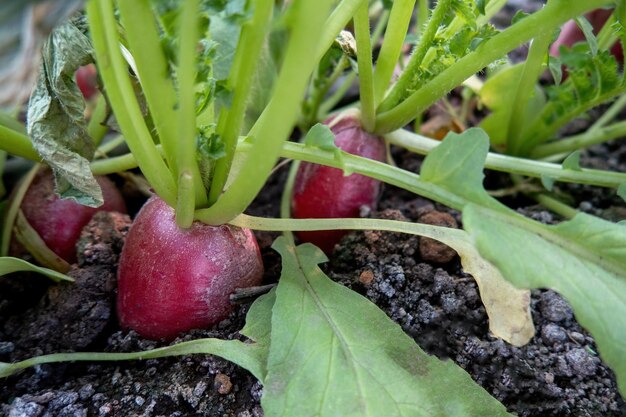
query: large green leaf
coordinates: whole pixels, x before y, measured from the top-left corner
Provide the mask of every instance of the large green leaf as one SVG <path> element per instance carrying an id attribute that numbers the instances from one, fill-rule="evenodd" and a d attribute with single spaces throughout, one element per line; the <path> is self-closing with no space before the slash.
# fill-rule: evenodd
<path id="1" fill-rule="evenodd" d="M 590 331 L 596 339 L 600 355 L 616 372 L 620 391 L 626 391 L 626 227 L 583 214 L 555 226 L 545 225 L 524 217 L 505 207 L 487 195 L 482 185 L 482 171 L 487 152 L 489 138 L 480 129 L 471 129 L 461 135 L 451 134 L 427 158 L 424 165 L 428 175 L 422 177 L 466 198 L 470 202 L 463 209 L 464 228 L 472 235 L 482 256 L 498 268 L 506 279 L 521 288 L 552 288 L 562 294 L 572 306 L 578 321 Z M 441 172 L 435 171 L 440 166 Z"/>
<path id="2" fill-rule="evenodd" d="M 508 416 L 503 406 L 472 381 L 467 373 L 449 361 L 441 361 L 424 353 L 402 329 L 373 304 L 358 294 L 332 281 L 319 269 L 318 264 L 327 260 L 320 250 L 309 244 L 294 247 L 280 237 L 273 246 L 281 253 L 283 261 L 282 274 L 277 290 L 272 319 L 271 343 L 262 405 L 266 416 L 376 416 Z"/>
<path id="3" fill-rule="evenodd" d="M 493 145 L 503 145 L 507 142 L 509 129 L 511 121 L 513 115 L 514 103 L 520 93 L 516 88 L 519 83 L 524 70 L 524 65 L 522 63 L 502 69 L 486 81 L 479 93 L 482 101 L 492 112 L 481 122 L 481 126 L 488 134 Z M 537 85 L 526 107 L 526 113 L 523 115 L 516 115 L 516 117 L 521 117 L 528 123 L 536 118 L 539 114 L 546 102 L 545 96 L 540 88 Z"/>
<path id="4" fill-rule="evenodd" d="M 466 229 L 475 237 L 478 248 L 482 255 L 489 260 L 516 286 L 524 288 L 551 288 L 564 296 L 573 307 L 579 323 L 591 331 L 597 342 L 600 355 L 615 370 L 621 391 L 626 393 L 626 226 L 618 225 L 581 213 L 572 220 L 551 227 L 505 215 L 470 204 L 463 212 L 463 218 Z"/>
<path id="5" fill-rule="evenodd" d="M 59 272 L 46 268 L 39 267 L 19 258 L 11 257 L 0 257 L 0 275 L 10 274 L 16 272 L 33 272 L 42 274 L 55 281 L 73 281 L 73 279 Z"/>

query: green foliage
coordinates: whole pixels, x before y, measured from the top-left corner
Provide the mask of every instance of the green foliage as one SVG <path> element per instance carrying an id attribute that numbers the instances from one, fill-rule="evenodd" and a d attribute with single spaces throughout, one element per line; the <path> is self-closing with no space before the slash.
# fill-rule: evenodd
<path id="1" fill-rule="evenodd" d="M 51 166 L 55 175 L 56 191 L 62 198 L 71 198 L 82 204 L 95 207 L 104 203 L 100 187 L 91 173 L 89 163 L 95 153 L 95 146 L 87 131 L 87 126 L 83 115 L 85 106 L 82 95 L 74 80 L 74 74 L 78 67 L 93 62 L 93 49 L 89 39 L 74 22 L 67 22 L 55 29 L 43 46 L 43 56 L 39 80 L 31 95 L 28 109 L 27 126 L 29 135 L 35 147 L 45 162 Z"/>
<path id="2" fill-rule="evenodd" d="M 503 406 L 472 382 L 465 372 L 450 362 L 443 362 L 427 355 L 394 323 L 379 309 L 361 296 L 338 284 L 332 282 L 317 266 L 327 260 L 320 250 L 309 244 L 293 247 L 282 237 L 273 244 L 283 258 L 282 276 L 276 291 L 276 301 L 273 307 L 271 341 L 262 405 L 266 416 L 292 415 L 305 416 L 427 416 L 508 415 Z"/>
<path id="3" fill-rule="evenodd" d="M 5 256 L 7 257 L 0 257 L 0 275 L 4 275 L 16 272 L 32 272 L 44 275 L 56 282 L 63 281 L 73 281 L 73 279 L 64 274 L 63 274 L 51 269 L 39 267 L 19 258 Z"/>
<path id="4" fill-rule="evenodd" d="M 495 36 L 498 32 L 492 25 L 488 24 L 480 26 L 476 25 L 477 10 L 472 10 L 467 4 L 455 3 L 459 6 L 452 9 L 462 18 L 464 26 L 452 33 L 444 26 L 440 27 L 423 61 L 416 72 L 412 74 L 412 83 L 405 95 L 418 91 L 424 85 L 469 53 L 477 49 L 482 42 Z"/>
<path id="5" fill-rule="evenodd" d="M 562 83 L 546 87 L 548 102 L 543 108 L 538 118 L 528 126 L 522 136 L 524 145 L 522 154 L 530 152 L 534 146 L 551 138 L 567 123 L 591 109 L 603 103 L 607 102 L 626 91 L 626 86 L 617 62 L 614 56 L 608 50 L 600 50 L 594 54 L 587 43 L 577 43 L 572 48 L 560 47 L 560 61 L 567 69 L 568 78 Z"/>
<path id="6" fill-rule="evenodd" d="M 521 91 L 514 87 L 518 84 L 524 70 L 524 63 L 503 68 L 498 71 L 487 80 L 479 92 L 482 102 L 492 111 L 479 125 L 487 132 L 492 144 L 498 148 L 504 146 L 508 140 L 508 135 L 512 117 L 522 118 L 529 124 L 538 116 L 546 101 L 545 95 L 540 87 L 536 86 L 525 107 L 525 115 L 514 114 L 514 103 Z"/>
<path id="7" fill-rule="evenodd" d="M 487 194 L 482 185 L 482 170 L 488 147 L 488 138 L 481 130 L 471 129 L 461 135 L 451 134 L 429 155 L 424 163 L 427 175 L 424 179 L 463 196 L 470 202 L 463 208 L 463 221 L 465 229 L 473 236 L 481 254 L 501 271 L 505 278 L 521 288 L 551 288 L 562 294 L 572 306 L 579 322 L 593 334 L 597 342 L 600 354 L 616 373 L 622 393 L 626 388 L 626 352 L 623 345 L 623 336 L 626 330 L 626 228 L 585 214 L 578 214 L 573 220 L 563 222 L 556 226 L 549 226 L 530 220 L 499 204 Z"/>

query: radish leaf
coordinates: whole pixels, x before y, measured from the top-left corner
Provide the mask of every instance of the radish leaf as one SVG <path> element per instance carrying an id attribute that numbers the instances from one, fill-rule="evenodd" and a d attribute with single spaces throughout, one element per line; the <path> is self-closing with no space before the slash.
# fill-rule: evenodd
<path id="1" fill-rule="evenodd" d="M 457 416 L 477 415 L 508 416 L 503 406 L 472 381 L 468 374 L 451 362 L 441 361 L 424 353 L 402 329 L 373 304 L 358 294 L 332 281 L 319 269 L 318 264 L 327 260 L 320 250 L 308 243 L 294 248 L 285 238 L 278 238 L 273 247 L 281 253 L 283 265 L 272 316 L 272 332 L 265 389 L 262 403 L 266 416 L 290 415 L 305 416 L 335 415 L 346 416 L 429 416 L 434 415 Z M 453 394 L 449 387 L 455 387 Z"/>
<path id="2" fill-rule="evenodd" d="M 42 274 L 57 282 L 62 281 L 73 281 L 73 279 L 64 274 L 58 272 L 47 268 L 39 267 L 19 258 L 9 257 L 0 257 L 0 275 L 11 274 L 9 273 L 27 271 Z"/>
<path id="3" fill-rule="evenodd" d="M 616 373 L 621 392 L 626 389 L 626 352 L 623 341 L 626 328 L 626 227 L 580 213 L 572 220 L 563 222 L 556 226 L 545 225 L 524 217 L 507 208 L 488 196 L 482 185 L 482 170 L 487 153 L 489 140 L 485 133 L 477 129 L 470 129 L 463 134 L 450 134 L 426 159 L 422 178 L 436 183 L 445 189 L 462 195 L 471 202 L 463 208 L 463 226 L 474 238 L 481 255 L 499 269 L 505 278 L 520 288 L 551 288 L 562 294 L 572 306 L 578 321 L 592 333 L 596 340 L 600 354 Z M 442 172 L 434 171 L 439 166 Z"/>
<path id="4" fill-rule="evenodd" d="M 43 159 L 51 166 L 55 175 L 56 191 L 62 198 L 70 198 L 82 204 L 98 208 L 103 202 L 103 197 L 99 186 L 91 172 L 89 162 L 94 157 L 95 145 L 87 131 L 87 126 L 84 116 L 85 104 L 81 93 L 74 80 L 74 74 L 79 67 L 93 62 L 93 51 L 90 40 L 74 22 L 67 22 L 54 30 L 43 46 L 43 57 L 39 80 L 31 95 L 28 108 L 27 129 L 34 146 Z"/>

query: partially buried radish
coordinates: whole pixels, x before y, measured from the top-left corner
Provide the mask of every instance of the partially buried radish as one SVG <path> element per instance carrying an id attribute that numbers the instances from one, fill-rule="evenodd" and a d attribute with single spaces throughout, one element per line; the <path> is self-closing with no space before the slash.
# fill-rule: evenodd
<path id="1" fill-rule="evenodd" d="M 292 214 L 294 218 L 335 218 L 358 217 L 362 208 L 373 209 L 376 205 L 379 197 L 381 186 L 379 181 L 358 174 L 344 175 L 343 171 L 339 169 L 310 163 L 301 163 L 295 179 L 292 203 Z M 386 161 L 386 147 L 381 138 L 366 132 L 362 129 L 358 118 L 351 116 L 346 116 L 338 120 L 329 120 L 325 122 L 335 135 L 335 145 L 346 152 L 352 154 L 379 161 Z M 299 232 L 297 235 L 301 241 L 313 243 L 329 255 L 346 231 L 341 230 Z"/>
<path id="2" fill-rule="evenodd" d="M 112 181 L 102 175 L 95 178 L 102 189 L 104 204 L 99 207 L 95 208 L 82 205 L 72 200 L 59 198 L 54 191 L 54 181 L 52 172 L 48 167 L 39 171 L 34 178 L 25 194 L 21 204 L 21 209 L 30 226 L 36 231 L 49 249 L 67 262 L 72 263 L 76 261 L 76 245 L 82 229 L 91 219 L 97 211 L 114 211 L 126 213 L 126 207 L 123 197 Z"/>
<path id="3" fill-rule="evenodd" d="M 96 67 L 94 64 L 88 64 L 88 65 L 79 67 L 75 74 L 77 86 L 78 86 L 85 99 L 88 100 L 95 96 L 98 91 L 97 85 L 98 83 L 98 79 Z"/>
<path id="4" fill-rule="evenodd" d="M 257 242 L 251 230 L 225 225 L 215 227 L 195 221 L 189 229 L 181 229 L 176 224 L 174 210 L 158 197 L 153 196 L 143 207 L 137 215 L 128 234 L 120 259 L 118 271 L 118 290 L 117 305 L 119 321 L 123 328 L 134 330 L 144 337 L 152 339 L 172 339 L 182 332 L 197 328 L 205 328 L 224 320 L 232 310 L 228 296 L 236 289 L 260 285 L 263 273 L 263 266 Z"/>

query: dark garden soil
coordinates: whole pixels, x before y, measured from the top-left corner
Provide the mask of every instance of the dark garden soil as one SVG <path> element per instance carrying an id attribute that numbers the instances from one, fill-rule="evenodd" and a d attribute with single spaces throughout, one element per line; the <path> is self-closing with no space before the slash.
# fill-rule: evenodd
<path id="1" fill-rule="evenodd" d="M 593 338 L 576 323 L 570 306 L 557 294 L 548 290 L 533 290 L 531 307 L 537 332 L 529 344 L 518 349 L 490 335 L 486 315 L 473 279 L 462 271 L 458 257 L 446 247 L 414 236 L 370 231 L 347 234 L 324 269 L 331 278 L 366 296 L 388 314 L 428 353 L 451 360 L 465 369 L 474 379 L 515 414 L 528 417 L 561 416 L 608 417 L 626 416 L 626 404 L 617 391 L 614 375 L 599 358 Z M 248 372 L 224 360 L 206 355 L 188 356 L 140 361 L 53 364 L 34 367 L 0 382 L 0 415 L 13 417 L 155 416 L 262 416 L 260 402 L 262 387 Z M 78 248 L 79 262 L 70 273 L 77 282 L 51 285 L 41 276 L 15 275 L 0 278 L 0 361 L 15 361 L 42 354 L 77 351 L 135 352 L 169 344 L 142 339 L 136 333 L 119 330 L 115 315 L 116 264 L 130 221 L 127 216 L 99 213 L 85 229 Z M 406 192 L 387 186 L 377 212 L 368 214 L 373 217 L 434 223 L 449 226 L 460 223 L 460 214 Z M 561 191 L 570 195 L 572 204 L 581 210 L 614 221 L 626 219 L 626 207 L 614 193 L 590 186 L 558 185 Z M 583 166 L 626 172 L 626 140 L 593 147 L 580 159 Z M 241 305 L 229 318 L 212 329 L 192 331 L 171 343 L 206 337 L 244 339 L 237 331 L 243 327 L 248 305 Z M 275 217 L 285 174 L 284 168 L 273 177 L 250 210 L 250 214 Z M 280 274 L 280 257 L 269 248 L 276 234 L 257 232 L 266 268 L 265 282 L 275 282 Z M 504 202 L 539 221 L 554 223 L 561 219 L 517 195 Z M 401 167 L 419 173 L 421 158 L 396 149 L 393 156 Z M 485 183 L 489 189 L 508 187 L 504 176 L 489 173 Z"/>
<path id="2" fill-rule="evenodd" d="M 599 358 L 592 337 L 576 323 L 569 305 L 553 291 L 541 290 L 533 291 L 532 308 L 537 334 L 527 346 L 515 348 L 489 334 L 487 318 L 472 277 L 462 272 L 458 258 L 445 247 L 414 236 L 370 231 L 347 234 L 324 269 L 330 277 L 368 297 L 389 315 L 428 353 L 455 361 L 512 412 L 522 416 L 581 416 L 614 417 L 626 415 L 626 405 L 618 394 L 613 374 Z M 208 354 L 181 357 L 112 363 L 67 363 L 38 366 L 0 382 L 0 414 L 12 417 L 77 416 L 261 416 L 262 386 L 245 370 Z M 52 352 L 87 351 L 130 352 L 167 345 L 143 339 L 116 326 L 114 302 L 116 262 L 130 221 L 126 216 L 101 213 L 85 229 L 78 248 L 79 263 L 70 273 L 77 282 L 47 286 L 45 278 L 14 275 L 0 280 L 0 361 L 12 361 Z M 378 212 L 369 214 L 376 217 L 452 225 L 460 220 L 459 214 L 398 189 L 386 187 Z M 610 194 L 590 187 L 564 186 L 582 210 L 614 220 L 626 219 L 623 203 Z M 248 306 L 244 305 L 213 329 L 192 331 L 172 343 L 203 337 L 239 338 Z M 611 169 L 626 170 L 626 141 L 614 144 L 597 146 L 583 156 L 583 164 L 596 166 L 607 159 Z M 256 215 L 275 216 L 285 169 L 274 176 L 249 212 Z M 269 247 L 276 234 L 257 233 L 267 267 L 266 283 L 278 279 L 281 259 Z M 543 222 L 555 222 L 560 219 L 520 198 L 509 202 L 525 206 L 520 211 Z M 394 156 L 402 168 L 418 171 L 422 159 L 396 149 Z M 485 182 L 502 186 L 501 176 L 490 174 Z"/>

